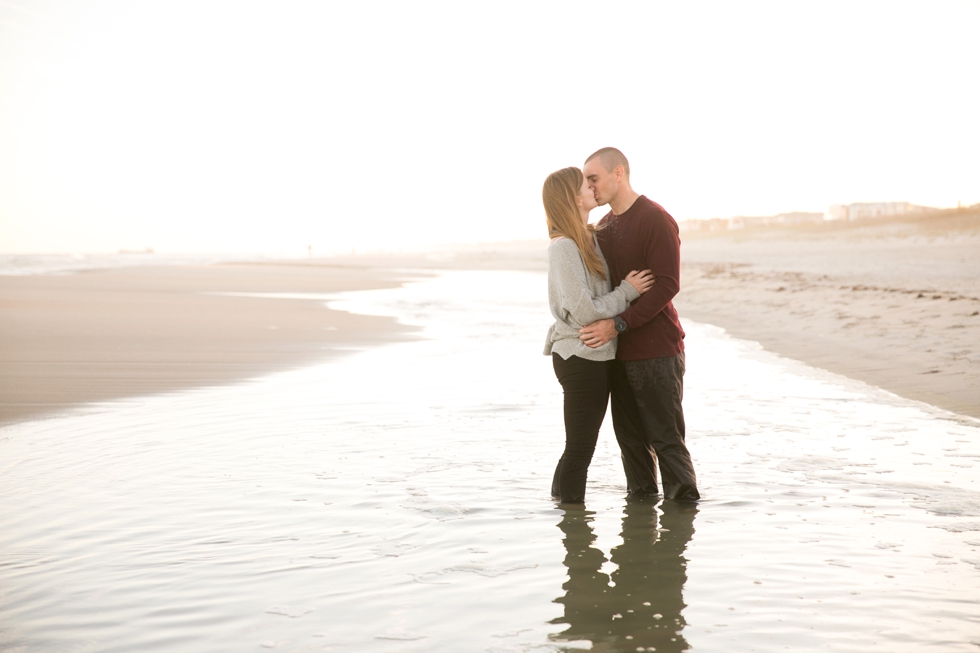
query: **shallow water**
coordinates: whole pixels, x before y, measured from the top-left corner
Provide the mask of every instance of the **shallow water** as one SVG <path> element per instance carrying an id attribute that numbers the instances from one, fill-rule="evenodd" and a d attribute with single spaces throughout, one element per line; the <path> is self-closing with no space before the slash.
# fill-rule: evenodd
<path id="1" fill-rule="evenodd" d="M 696 505 L 624 501 L 624 481 L 611 428 L 605 426 L 590 474 L 587 509 L 565 512 L 549 499 L 551 473 L 562 448 L 560 390 L 541 348 L 548 321 L 544 275 L 538 273 L 450 272 L 398 289 L 333 296 L 333 307 L 398 316 L 425 327 L 422 340 L 358 352 L 345 359 L 235 385 L 94 405 L 72 415 L 0 428 L 0 649 L 39 651 L 223 651 L 266 650 L 410 651 L 685 650 L 975 651 L 980 644 L 980 430 L 977 423 L 769 354 L 714 327 L 689 323 L 685 406 L 691 447 L 705 499 Z"/>

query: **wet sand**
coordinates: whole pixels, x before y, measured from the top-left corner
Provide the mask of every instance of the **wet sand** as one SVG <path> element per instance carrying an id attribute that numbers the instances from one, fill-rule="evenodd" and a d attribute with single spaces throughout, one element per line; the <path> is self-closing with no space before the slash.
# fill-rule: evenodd
<path id="1" fill-rule="evenodd" d="M 682 289 L 675 302 L 682 319 L 714 324 L 740 338 L 756 341 L 775 353 L 961 414 L 980 418 L 980 210 L 972 209 L 921 216 L 708 233 L 682 231 Z M 406 268 L 546 270 L 546 241 L 491 244 L 419 255 L 342 257 L 336 261 L 353 267 L 388 264 Z"/>
<path id="2" fill-rule="evenodd" d="M 675 302 L 682 317 L 720 326 L 737 337 L 759 341 L 767 350 L 872 384 L 905 397 L 923 401 L 967 416 L 980 416 L 980 210 L 908 218 L 723 232 L 683 233 L 682 291 Z"/>
<path id="3" fill-rule="evenodd" d="M 695 506 L 656 501 L 627 502 L 618 448 L 607 419 L 590 469 L 586 509 L 561 509 L 549 496 L 551 472 L 563 446 L 561 389 L 539 344 L 547 325 L 546 278 L 542 272 L 450 271 L 403 287 L 342 294 L 329 308 L 355 313 L 392 316 L 421 328 L 420 337 L 233 384 L 113 401 L 94 410 L 0 427 L 0 650 L 199 651 L 330 651 L 419 653 L 425 651 L 658 651 L 976 651 L 980 562 L 980 424 L 772 354 L 710 326 L 688 320 L 687 435 L 704 499 Z"/>
<path id="4" fill-rule="evenodd" d="M 92 271 L 56 276 L 0 277 L 0 424 L 40 416 L 89 402 L 238 381 L 271 371 L 310 363 L 349 350 L 409 337 L 411 329 L 386 317 L 354 315 L 325 308 L 322 300 L 230 296 L 212 293 L 326 293 L 398 286 L 405 279 L 444 269 L 545 271 L 546 240 L 444 248 L 426 253 L 352 256 L 264 264 L 152 267 Z M 726 232 L 682 233 L 682 290 L 676 301 L 682 318 L 718 325 L 738 337 L 757 341 L 773 352 L 965 415 L 980 417 L 980 243 L 980 211 L 914 218 Z"/>
<path id="5" fill-rule="evenodd" d="M 980 254 L 980 210 L 972 209 L 921 216 L 721 232 L 682 232 L 682 289 L 675 302 L 683 320 L 693 320 L 719 326 L 737 337 L 756 341 L 775 353 L 888 390 L 899 395 L 973 417 L 980 417 Z M 387 257 L 353 256 L 335 260 L 354 267 L 387 264 L 404 268 L 546 270 L 546 241 L 490 244 L 427 254 Z"/>
<path id="6" fill-rule="evenodd" d="M 397 287 L 409 275 L 374 269 L 304 264 L 226 264 L 209 266 L 148 267 L 87 271 L 64 275 L 0 276 L 0 424 L 47 415 L 87 403 L 237 381 L 343 354 L 349 350 L 410 337 L 413 330 L 389 317 L 355 315 L 325 308 L 323 300 L 261 298 L 216 294 L 249 292 L 320 293 Z"/>

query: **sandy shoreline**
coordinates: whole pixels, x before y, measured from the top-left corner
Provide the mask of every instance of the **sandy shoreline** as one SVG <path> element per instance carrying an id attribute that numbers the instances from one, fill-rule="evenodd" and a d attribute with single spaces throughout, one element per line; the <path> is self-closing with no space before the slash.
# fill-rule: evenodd
<path id="1" fill-rule="evenodd" d="M 257 264 L 229 264 L 212 266 L 139 268 L 87 271 L 70 275 L 0 276 L 0 425 L 62 411 L 77 404 L 232 382 L 342 354 L 345 349 L 360 348 L 411 336 L 412 330 L 390 318 L 357 315 L 326 309 L 322 301 L 232 296 L 209 293 L 323 293 L 396 287 L 407 275 L 371 269 L 332 266 Z"/>
<path id="2" fill-rule="evenodd" d="M 772 228 L 764 231 L 684 234 L 682 290 L 675 303 L 682 317 L 721 326 L 737 337 L 758 341 L 770 351 L 872 384 L 897 394 L 966 415 L 980 418 L 980 256 L 980 213 L 948 213 L 937 216 L 803 227 Z"/>
<path id="3" fill-rule="evenodd" d="M 317 301 L 224 296 L 210 293 L 320 293 L 394 287 L 409 277 L 437 269 L 546 270 L 546 241 L 479 245 L 420 254 L 354 256 L 274 263 L 115 269 L 56 276 L 0 277 L 0 424 L 58 412 L 76 404 L 235 381 L 337 355 L 344 350 L 411 337 L 411 330 L 390 319 L 330 311 Z M 980 256 L 980 213 L 952 213 L 928 218 L 722 232 L 682 234 L 682 291 L 675 302 L 682 318 L 718 325 L 739 338 L 754 340 L 773 352 L 965 415 L 980 417 Z"/>
<path id="4" fill-rule="evenodd" d="M 685 406 L 703 500 L 694 506 L 648 499 L 628 502 L 618 446 L 607 419 L 590 465 L 586 508 L 556 505 L 550 495 L 551 467 L 563 451 L 562 390 L 540 349 L 542 273 L 453 271 L 398 290 L 363 292 L 343 306 L 396 316 L 423 327 L 420 339 L 250 380 L 84 408 L 66 417 L 24 422 L 0 430 L 0 524 L 0 650 L 70 651 L 82 646 L 105 651 L 344 651 L 357 652 L 581 650 L 589 640 L 593 651 L 855 651 L 975 651 L 980 541 L 980 428 L 970 420 L 943 419 L 945 413 L 771 354 L 709 326 L 687 321 L 690 345 Z"/>

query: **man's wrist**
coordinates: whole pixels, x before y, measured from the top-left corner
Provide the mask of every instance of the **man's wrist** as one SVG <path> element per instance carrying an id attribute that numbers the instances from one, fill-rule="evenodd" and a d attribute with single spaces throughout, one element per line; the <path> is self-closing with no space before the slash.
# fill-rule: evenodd
<path id="1" fill-rule="evenodd" d="M 623 333 L 628 329 L 628 325 L 626 321 L 620 316 L 616 316 L 613 318 L 615 329 L 618 333 Z"/>

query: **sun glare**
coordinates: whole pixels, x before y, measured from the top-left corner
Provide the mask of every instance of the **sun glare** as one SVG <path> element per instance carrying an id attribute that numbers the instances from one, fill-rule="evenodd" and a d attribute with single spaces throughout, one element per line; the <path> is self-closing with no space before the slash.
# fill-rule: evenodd
<path id="1" fill-rule="evenodd" d="M 0 118 L 0 169 L 9 172 L 0 206 L 3 251 L 110 250 L 149 245 L 163 250 L 301 252 L 310 244 L 321 252 L 544 237 L 539 184 L 551 170 L 578 163 L 598 146 L 617 145 L 632 158 L 636 188 L 658 200 L 678 219 L 762 215 L 794 210 L 824 211 L 832 203 L 892 200 L 939 206 L 978 202 L 978 104 L 972 45 L 980 9 L 968 2 L 925 6 L 888 3 L 762 3 L 665 8 L 636 2 L 629 22 L 605 25 L 590 5 L 463 7 L 446 3 L 364 5 L 200 3 L 50 2 L 43 11 L 13 0 L 0 3 Z"/>

